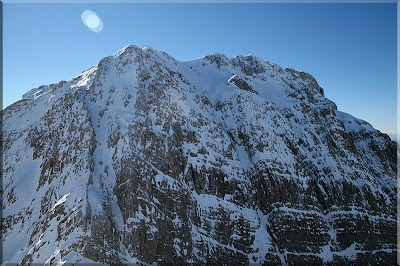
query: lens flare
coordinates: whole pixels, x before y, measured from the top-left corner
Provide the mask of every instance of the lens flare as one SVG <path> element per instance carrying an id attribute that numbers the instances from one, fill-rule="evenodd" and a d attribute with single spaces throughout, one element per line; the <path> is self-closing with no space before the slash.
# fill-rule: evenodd
<path id="1" fill-rule="evenodd" d="M 103 24 L 101 20 L 97 15 L 96 13 L 90 10 L 85 10 L 81 15 L 83 23 L 91 30 L 94 32 L 101 32 L 103 28 Z"/>

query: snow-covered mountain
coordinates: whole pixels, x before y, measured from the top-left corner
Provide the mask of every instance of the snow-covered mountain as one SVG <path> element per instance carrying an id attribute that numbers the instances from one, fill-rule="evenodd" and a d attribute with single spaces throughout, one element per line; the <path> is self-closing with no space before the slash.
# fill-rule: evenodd
<path id="1" fill-rule="evenodd" d="M 229 59 L 221 54 L 212 54 L 192 61 L 180 62 L 164 52 L 147 47 L 129 45 L 112 56 L 107 57 L 74 79 L 31 90 L 21 100 L 3 110 L 3 204 L 4 261 L 12 263 L 74 263 L 79 262 L 124 263 L 139 262 L 210 263 L 341 264 L 353 261 L 359 263 L 396 263 L 396 181 L 397 145 L 366 122 L 337 110 L 336 105 L 324 96 L 324 92 L 310 74 L 279 66 L 254 55 L 239 56 Z"/>

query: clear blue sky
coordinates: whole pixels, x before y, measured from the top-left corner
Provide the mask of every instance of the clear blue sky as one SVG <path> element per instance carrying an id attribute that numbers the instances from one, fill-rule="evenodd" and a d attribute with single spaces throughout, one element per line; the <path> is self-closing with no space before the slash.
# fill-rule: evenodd
<path id="1" fill-rule="evenodd" d="M 128 44 L 147 45 L 167 52 L 178 60 L 191 60 L 216 51 L 229 57 L 241 54 L 256 54 L 281 66 L 306 71 L 313 75 L 324 89 L 327 97 L 336 102 L 338 109 L 365 120 L 383 132 L 396 131 L 396 4 L 210 4 L 19 4 L 5 3 L 4 7 L 4 66 L 3 107 L 21 99 L 22 94 L 38 86 L 70 79 L 99 62 L 103 57 L 111 55 Z M 81 14 L 86 10 L 93 10 L 101 19 L 105 28 L 100 32 L 93 32 L 82 23 Z"/>

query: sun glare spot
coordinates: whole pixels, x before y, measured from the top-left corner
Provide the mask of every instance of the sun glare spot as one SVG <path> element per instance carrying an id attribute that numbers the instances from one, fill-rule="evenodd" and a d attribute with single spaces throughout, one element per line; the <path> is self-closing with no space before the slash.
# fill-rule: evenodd
<path id="1" fill-rule="evenodd" d="M 83 23 L 91 30 L 95 32 L 99 32 L 102 31 L 103 27 L 103 24 L 101 20 L 97 15 L 96 13 L 90 10 L 85 10 L 81 15 Z"/>

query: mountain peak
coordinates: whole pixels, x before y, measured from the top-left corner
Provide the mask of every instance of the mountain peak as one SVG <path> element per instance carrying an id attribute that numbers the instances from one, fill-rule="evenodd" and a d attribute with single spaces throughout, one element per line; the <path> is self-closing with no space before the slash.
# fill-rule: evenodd
<path id="1" fill-rule="evenodd" d="M 324 96 L 322 89 L 310 74 L 288 68 L 284 70 L 276 64 L 253 55 L 230 57 L 217 53 L 187 62 L 177 61 L 167 53 L 147 47 L 128 45 L 71 80 L 40 87 L 27 93 L 22 100 L 3 110 L 3 210 L 4 262 L 13 264 L 102 263 L 108 264 L 153 263 L 188 264 L 363 264 L 396 264 L 397 244 L 396 238 L 397 160 L 397 145 L 366 122 L 336 110 L 335 104 Z"/>

